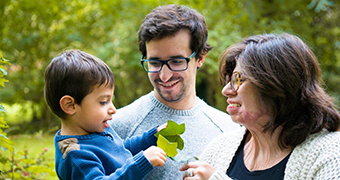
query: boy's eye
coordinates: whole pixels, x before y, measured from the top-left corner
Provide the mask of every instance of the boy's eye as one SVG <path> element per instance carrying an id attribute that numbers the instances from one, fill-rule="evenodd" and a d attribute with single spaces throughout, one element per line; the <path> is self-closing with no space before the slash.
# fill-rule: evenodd
<path id="1" fill-rule="evenodd" d="M 104 105 L 108 103 L 108 101 L 101 101 L 100 104 Z"/>

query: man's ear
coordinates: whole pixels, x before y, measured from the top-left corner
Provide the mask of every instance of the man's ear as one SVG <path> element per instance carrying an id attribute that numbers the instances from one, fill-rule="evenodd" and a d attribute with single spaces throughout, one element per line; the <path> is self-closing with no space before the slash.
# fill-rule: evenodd
<path id="1" fill-rule="evenodd" d="M 197 69 L 199 69 L 203 64 L 205 60 L 207 53 L 203 54 L 205 55 L 201 55 L 203 56 L 197 60 Z"/>
<path id="2" fill-rule="evenodd" d="M 60 106 L 63 111 L 67 114 L 69 115 L 73 115 L 76 111 L 75 102 L 74 98 L 68 95 L 63 96 L 60 100 Z"/>

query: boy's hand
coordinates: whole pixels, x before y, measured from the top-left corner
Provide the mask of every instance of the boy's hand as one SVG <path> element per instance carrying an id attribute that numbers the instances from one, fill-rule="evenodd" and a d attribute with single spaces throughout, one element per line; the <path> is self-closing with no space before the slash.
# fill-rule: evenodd
<path id="1" fill-rule="evenodd" d="M 149 161 L 152 165 L 154 168 L 154 166 L 158 166 L 160 167 L 164 165 L 166 160 L 166 154 L 162 149 L 155 146 L 151 146 L 143 152 L 145 156 Z"/>
<path id="2" fill-rule="evenodd" d="M 162 125 L 161 125 L 156 128 L 157 129 L 157 133 L 158 132 L 163 129 L 167 127 L 167 123 L 166 123 Z"/>

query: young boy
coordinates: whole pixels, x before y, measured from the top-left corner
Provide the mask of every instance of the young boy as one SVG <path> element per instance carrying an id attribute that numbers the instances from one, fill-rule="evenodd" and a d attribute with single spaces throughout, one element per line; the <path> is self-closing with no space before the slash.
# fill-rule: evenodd
<path id="1" fill-rule="evenodd" d="M 84 52 L 77 50 L 68 50 L 55 57 L 46 69 L 45 74 L 45 98 L 51 110 L 61 118 L 61 128 L 55 136 L 54 141 L 56 150 L 55 155 L 56 171 L 59 178 L 63 180 L 80 179 L 127 179 L 131 180 L 136 179 L 143 179 L 147 173 L 151 171 L 154 166 L 163 166 L 166 159 L 165 153 L 162 149 L 155 147 L 157 138 L 153 135 L 158 131 L 167 125 L 163 125 L 152 129 L 142 135 L 123 141 L 112 128 L 108 124 L 116 110 L 112 103 L 112 99 L 114 90 L 114 78 L 112 73 L 108 66 L 98 58 Z"/>

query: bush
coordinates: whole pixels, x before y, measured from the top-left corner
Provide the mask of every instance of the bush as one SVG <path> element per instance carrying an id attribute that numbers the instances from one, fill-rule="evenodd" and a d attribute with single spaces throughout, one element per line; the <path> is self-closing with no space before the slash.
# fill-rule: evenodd
<path id="1" fill-rule="evenodd" d="M 40 154 L 35 157 L 29 157 L 27 149 L 23 151 L 16 151 L 13 146 L 13 142 L 8 138 L 6 133 L 2 130 L 9 127 L 3 117 L 3 114 L 7 112 L 1 104 L 0 107 L 0 163 L 3 165 L 0 169 L 0 179 L 13 179 L 27 180 L 34 179 L 42 179 L 48 175 L 55 176 L 54 165 L 54 161 L 50 162 L 45 156 L 45 154 L 48 150 L 46 147 Z M 6 77 L 7 73 L 4 66 L 5 64 L 10 65 L 10 63 L 2 57 L 2 55 L 0 52 L 0 90 L 5 87 L 5 82 L 8 82 L 5 77 Z"/>

